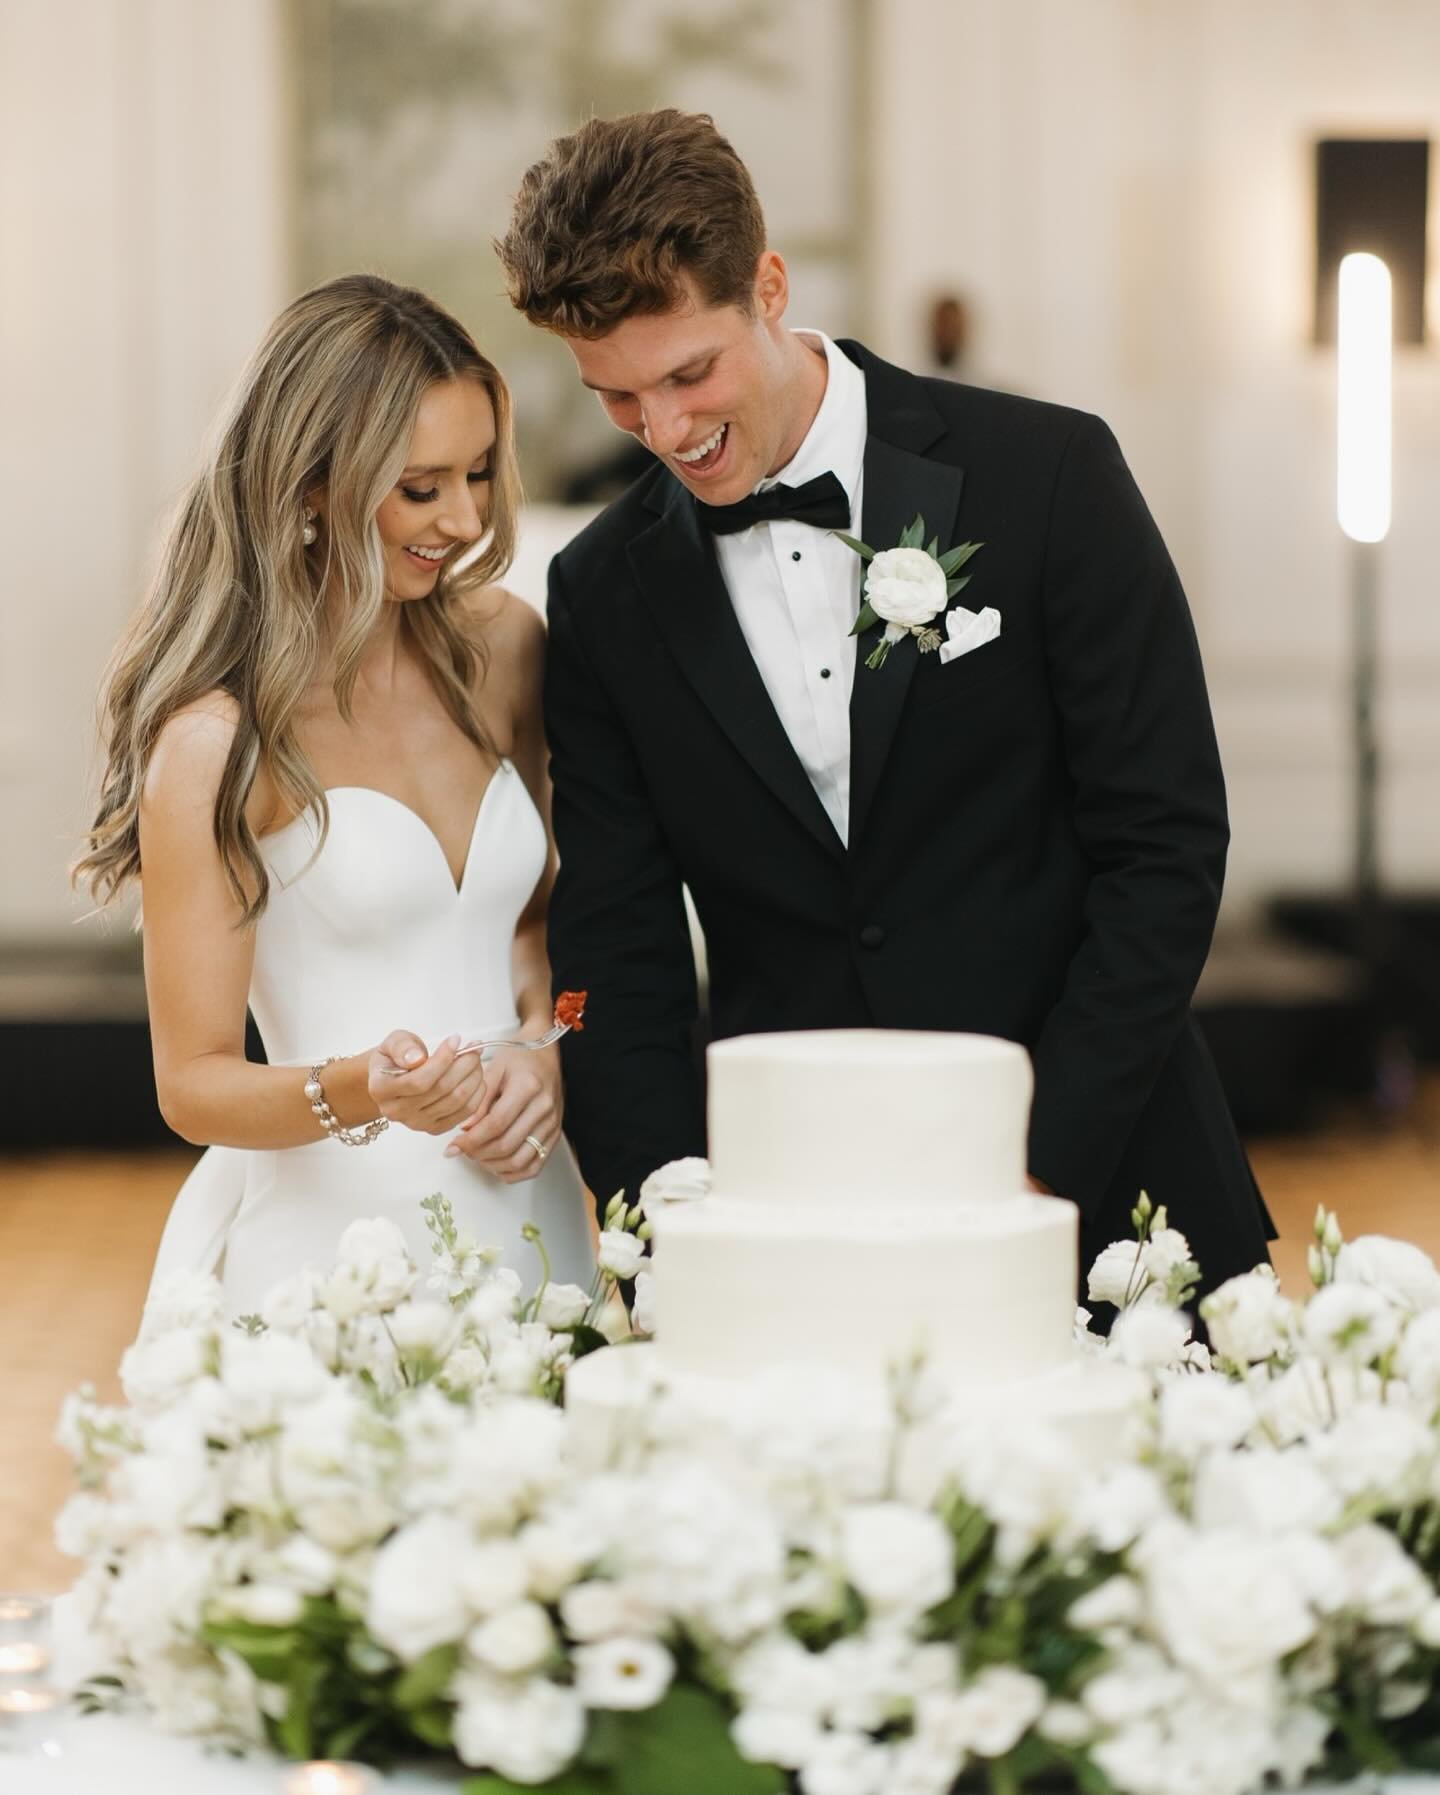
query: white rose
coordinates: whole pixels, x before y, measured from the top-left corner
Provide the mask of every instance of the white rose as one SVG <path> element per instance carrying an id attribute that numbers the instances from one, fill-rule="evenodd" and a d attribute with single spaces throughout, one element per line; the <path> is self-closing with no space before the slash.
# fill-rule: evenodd
<path id="1" fill-rule="evenodd" d="M 847 1579 L 870 1608 L 921 1613 L 950 1595 L 954 1581 L 954 1541 L 937 1516 L 892 1501 L 850 1506 L 841 1517 L 840 1562 Z"/>
<path id="2" fill-rule="evenodd" d="M 621 1230 L 607 1229 L 600 1234 L 597 1256 L 599 1265 L 618 1279 L 631 1279 L 639 1269 L 645 1257 L 644 1244 L 633 1234 Z"/>
<path id="3" fill-rule="evenodd" d="M 1399 1330 L 1395 1311 L 1385 1297 L 1368 1285 L 1335 1283 L 1318 1290 L 1304 1307 L 1301 1329 L 1306 1343 L 1322 1358 L 1360 1364 L 1371 1363 L 1396 1342 Z"/>
<path id="4" fill-rule="evenodd" d="M 1192 1503 L 1195 1524 L 1206 1529 L 1233 1528 L 1270 1535 L 1293 1528 L 1324 1529 L 1338 1518 L 1341 1504 L 1335 1492 L 1301 1448 L 1282 1451 L 1259 1447 L 1241 1454 L 1220 1449 L 1201 1461 L 1198 1469 Z"/>
<path id="5" fill-rule="evenodd" d="M 535 1676 L 518 1684 L 482 1671 L 470 1671 L 456 1677 L 455 1748 L 462 1761 L 474 1768 L 489 1768 L 514 1781 L 529 1784 L 548 1782 L 573 1761 L 583 1742 L 586 1728 L 585 1710 L 576 1692 Z"/>
<path id="6" fill-rule="evenodd" d="M 669 1162 L 654 1172 L 642 1183 L 639 1193 L 640 1207 L 647 1218 L 653 1218 L 656 1211 L 671 1203 L 682 1203 L 699 1200 L 709 1195 L 712 1181 L 712 1169 L 708 1159 L 692 1156 Z"/>
<path id="7" fill-rule="evenodd" d="M 870 561 L 865 586 L 865 597 L 879 618 L 907 629 L 928 624 L 947 607 L 947 581 L 945 573 L 934 558 L 919 548 L 894 548 L 877 553 Z"/>
<path id="8" fill-rule="evenodd" d="M 1244 1706 L 1268 1695 L 1267 1679 L 1280 1659 L 1312 1638 L 1317 1621 L 1288 1566 L 1278 1558 L 1267 1540 L 1233 1529 L 1196 1532 L 1177 1522 L 1162 1522 L 1152 1529 L 1141 1548 L 1152 1623 L 1171 1657 Z"/>
<path id="9" fill-rule="evenodd" d="M 518 1307 L 523 1286 L 519 1274 L 509 1267 L 495 1267 L 477 1288 L 465 1311 L 468 1318 L 481 1332 L 487 1334 L 493 1329 L 513 1320 Z"/>
<path id="10" fill-rule="evenodd" d="M 389 1262 L 407 1256 L 407 1247 L 404 1234 L 397 1224 L 385 1217 L 355 1220 L 342 1232 L 337 1251 L 337 1262 L 353 1265 L 363 1270 L 378 1270 Z"/>
<path id="11" fill-rule="evenodd" d="M 653 1707 L 667 1691 L 674 1676 L 674 1660 L 666 1647 L 654 1638 L 634 1635 L 616 1637 L 577 1647 L 571 1656 L 575 1668 L 577 1693 L 587 1708 L 635 1710 Z"/>
<path id="12" fill-rule="evenodd" d="M 1262 1266 L 1226 1281 L 1201 1302 L 1201 1313 L 1208 1326 L 1214 1352 L 1237 1365 L 1265 1360 L 1283 1351 L 1290 1342 L 1294 1310 L 1281 1293 L 1273 1268 Z"/>
<path id="13" fill-rule="evenodd" d="M 1432 1430 L 1415 1416 L 1390 1403 L 1359 1402 L 1339 1418 L 1333 1426 L 1317 1435 L 1311 1447 L 1316 1461 L 1344 1496 L 1379 1495 L 1389 1504 L 1398 1507 L 1423 1498 L 1435 1458 L 1436 1438 Z"/>
<path id="14" fill-rule="evenodd" d="M 1162 1228 L 1152 1233 L 1144 1246 L 1142 1260 L 1143 1267 L 1157 1283 L 1163 1286 L 1172 1272 L 1191 1261 L 1191 1251 L 1188 1240 L 1184 1234 L 1172 1228 Z"/>
<path id="15" fill-rule="evenodd" d="M 1170 1508 L 1162 1484 L 1153 1472 L 1139 1465 L 1120 1463 L 1083 1479 L 1077 1488 L 1071 1483 L 1066 1516 L 1066 1532 L 1092 1541 L 1104 1552 L 1117 1552 L 1126 1548 Z"/>
<path id="16" fill-rule="evenodd" d="M 503 1675 L 516 1675 L 537 1669 L 550 1654 L 555 1644 L 555 1635 L 546 1611 L 535 1602 L 523 1602 L 492 1615 L 472 1629 L 466 1640 L 468 1651 L 485 1667 Z"/>
<path id="17" fill-rule="evenodd" d="M 1349 1605 L 1375 1626 L 1413 1626 L 1428 1612 L 1435 1598 L 1429 1580 L 1390 1532 L 1374 1523 L 1364 1523 L 1340 1534 L 1334 1543 L 1350 1585 Z"/>
<path id="18" fill-rule="evenodd" d="M 1243 1440 L 1255 1423 L 1255 1403 L 1245 1387 L 1217 1376 L 1184 1377 L 1168 1384 L 1160 1391 L 1158 1410 L 1160 1444 L 1164 1451 L 1190 1463 L 1209 1451 L 1226 1451 Z"/>
<path id="19" fill-rule="evenodd" d="M 222 1340 L 221 1381 L 252 1425 L 261 1425 L 285 1407 L 307 1403 L 320 1394 L 327 1382 L 327 1375 L 306 1344 L 294 1336 L 273 1332 L 253 1337 L 232 1332 Z"/>
<path id="20" fill-rule="evenodd" d="M 573 1328 L 583 1321 L 589 1305 L 589 1293 L 577 1285 L 547 1283 L 541 1295 L 536 1318 L 548 1328 L 560 1330 Z"/>
<path id="21" fill-rule="evenodd" d="M 1440 1308 L 1440 1273 L 1431 1257 L 1414 1244 L 1385 1236 L 1373 1235 L 1356 1238 L 1342 1246 L 1334 1269 L 1336 1283 L 1358 1283 L 1373 1288 L 1399 1308 L 1415 1313 Z"/>
<path id="22" fill-rule="evenodd" d="M 434 1647 L 462 1639 L 469 1625 L 469 1613 L 455 1568 L 465 1562 L 473 1544 L 468 1529 L 447 1516 L 432 1513 L 399 1530 L 377 1553 L 372 1572 L 366 1622 L 373 1637 L 409 1663 Z"/>
<path id="23" fill-rule="evenodd" d="M 1172 1366 L 1179 1361 L 1189 1340 L 1190 1324 L 1184 1313 L 1159 1303 L 1140 1303 L 1122 1312 L 1117 1319 L 1109 1336 L 1110 1350 L 1124 1364 L 1145 1372 L 1156 1372 Z"/>
<path id="24" fill-rule="evenodd" d="M 529 1592 L 530 1572 L 525 1555 L 516 1540 L 498 1538 L 483 1540 L 469 1547 L 458 1568 L 460 1586 L 471 1607 L 480 1615 L 491 1615 L 522 1602 Z"/>
<path id="25" fill-rule="evenodd" d="M 260 1306 L 261 1317 L 269 1328 L 289 1333 L 300 1331 L 316 1305 L 320 1280 L 312 1270 L 303 1269 L 273 1287 Z"/>
<path id="26" fill-rule="evenodd" d="M 1134 1291 L 1144 1281 L 1140 1248 L 1137 1242 L 1116 1241 L 1110 1244 L 1096 1258 L 1090 1270 L 1087 1287 L 1088 1299 L 1093 1302 L 1106 1302 L 1118 1308 L 1124 1304 L 1127 1291 Z"/>

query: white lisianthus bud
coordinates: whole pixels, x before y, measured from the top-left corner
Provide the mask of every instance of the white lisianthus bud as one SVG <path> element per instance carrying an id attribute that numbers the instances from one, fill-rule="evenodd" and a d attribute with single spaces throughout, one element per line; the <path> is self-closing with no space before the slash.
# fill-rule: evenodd
<path id="1" fill-rule="evenodd" d="M 1326 1219 L 1323 1243 L 1326 1252 L 1332 1255 L 1338 1254 L 1344 1244 L 1344 1239 L 1335 1213 L 1331 1212 Z"/>
<path id="2" fill-rule="evenodd" d="M 1324 1240 L 1326 1228 L 1327 1215 L 1323 1204 L 1318 1204 L 1312 1225 L 1312 1232 L 1315 1240 L 1318 1244 Z"/>
<path id="3" fill-rule="evenodd" d="M 1319 1245 L 1312 1243 L 1307 1250 L 1306 1262 L 1308 1275 L 1313 1286 L 1318 1289 L 1325 1283 L 1325 1262 L 1323 1253 Z"/>
<path id="4" fill-rule="evenodd" d="M 877 616 L 886 622 L 910 629 L 928 624 L 947 607 L 947 578 L 937 560 L 920 548 L 894 548 L 877 553 L 871 560 L 865 586 L 865 597 Z"/>

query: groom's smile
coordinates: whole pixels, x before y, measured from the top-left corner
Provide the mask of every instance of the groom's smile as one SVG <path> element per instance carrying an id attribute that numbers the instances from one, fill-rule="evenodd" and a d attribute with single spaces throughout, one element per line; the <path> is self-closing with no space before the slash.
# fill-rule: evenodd
<path id="1" fill-rule="evenodd" d="M 767 250 L 758 263 L 751 307 L 708 304 L 690 276 L 681 276 L 683 302 L 668 312 L 633 314 L 596 339 L 564 335 L 585 385 L 596 392 L 610 420 L 656 454 L 688 489 L 710 504 L 724 505 L 744 497 L 764 478 L 779 471 L 795 453 L 818 408 L 825 384 L 825 366 L 782 323 L 789 291 L 782 259 Z"/>

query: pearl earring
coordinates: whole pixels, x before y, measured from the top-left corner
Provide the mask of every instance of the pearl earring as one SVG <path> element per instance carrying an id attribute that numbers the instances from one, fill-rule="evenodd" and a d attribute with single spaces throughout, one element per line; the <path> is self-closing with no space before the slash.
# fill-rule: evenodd
<path id="1" fill-rule="evenodd" d="M 303 513 L 304 521 L 302 532 L 302 539 L 306 547 L 313 545 L 317 538 L 317 531 L 315 521 L 317 514 L 312 508 L 306 506 Z"/>

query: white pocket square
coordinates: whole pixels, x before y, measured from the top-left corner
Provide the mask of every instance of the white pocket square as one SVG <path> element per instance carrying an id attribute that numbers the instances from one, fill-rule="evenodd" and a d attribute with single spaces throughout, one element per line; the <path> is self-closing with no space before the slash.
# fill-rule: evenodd
<path id="1" fill-rule="evenodd" d="M 997 638 L 1001 630 L 1000 614 L 991 606 L 977 613 L 957 606 L 946 614 L 947 639 L 938 649 L 940 663 L 947 664 Z"/>

